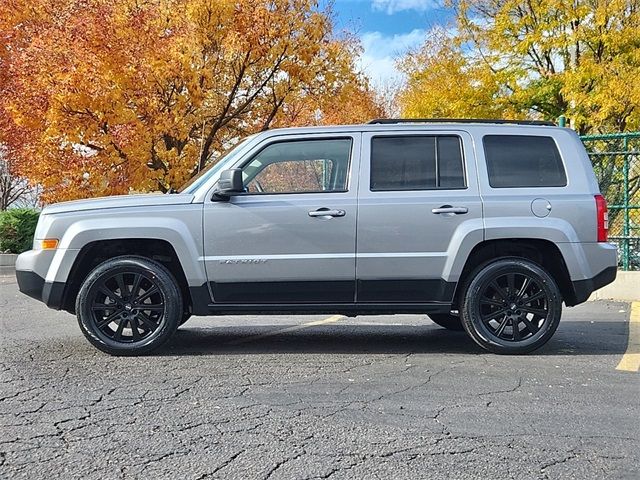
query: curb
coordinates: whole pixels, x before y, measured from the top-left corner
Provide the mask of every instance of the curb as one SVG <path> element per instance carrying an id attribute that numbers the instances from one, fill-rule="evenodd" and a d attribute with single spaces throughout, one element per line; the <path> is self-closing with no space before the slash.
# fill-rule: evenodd
<path id="1" fill-rule="evenodd" d="M 598 300 L 640 301 L 640 271 L 622 271 L 618 270 L 615 281 L 596 291 L 590 296 L 589 301 Z"/>
<path id="2" fill-rule="evenodd" d="M 18 256 L 17 254 L 0 254 L 0 267 L 8 267 L 13 269 L 15 267 L 15 263 Z"/>

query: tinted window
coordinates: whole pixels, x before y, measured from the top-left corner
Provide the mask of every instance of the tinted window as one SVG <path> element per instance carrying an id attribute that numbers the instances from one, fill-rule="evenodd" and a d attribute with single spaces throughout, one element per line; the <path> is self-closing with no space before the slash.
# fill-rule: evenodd
<path id="1" fill-rule="evenodd" d="M 483 141 L 490 185 L 495 188 L 520 187 L 550 187 L 567 186 L 566 175 L 556 144 L 552 138 L 541 136 L 490 135 L 484 137 Z"/>
<path id="2" fill-rule="evenodd" d="M 346 191 L 351 147 L 351 139 L 325 139 L 319 140 L 281 142 L 270 145 L 265 148 L 243 167 L 244 182 L 248 192 L 253 193 L 304 193 Z"/>
<path id="3" fill-rule="evenodd" d="M 462 156 L 462 149 L 459 137 L 451 136 L 443 136 L 437 137 L 438 157 L 438 174 L 439 182 L 438 186 L 441 188 L 461 188 L 465 186 Z"/>
<path id="4" fill-rule="evenodd" d="M 373 137 L 371 147 L 371 178 L 370 187 L 372 191 L 405 190 L 422 190 L 442 188 L 464 188 L 465 185 L 460 138 L 456 136 L 406 136 L 388 137 Z"/>

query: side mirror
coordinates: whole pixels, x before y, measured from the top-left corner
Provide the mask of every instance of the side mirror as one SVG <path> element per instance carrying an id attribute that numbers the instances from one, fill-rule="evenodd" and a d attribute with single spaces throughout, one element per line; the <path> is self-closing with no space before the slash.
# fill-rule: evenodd
<path id="1" fill-rule="evenodd" d="M 222 171 L 219 178 L 217 187 L 216 196 L 224 198 L 227 198 L 235 193 L 240 193 L 245 192 L 242 175 L 242 169 L 237 168 Z"/>

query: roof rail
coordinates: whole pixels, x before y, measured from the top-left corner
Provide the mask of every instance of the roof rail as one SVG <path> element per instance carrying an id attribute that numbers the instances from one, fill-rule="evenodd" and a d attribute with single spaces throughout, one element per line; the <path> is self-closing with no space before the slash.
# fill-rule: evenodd
<path id="1" fill-rule="evenodd" d="M 379 118 L 368 121 L 368 124 L 390 124 L 413 123 L 472 123 L 495 124 L 510 124 L 523 125 L 546 126 L 555 126 L 555 123 L 550 121 L 534 120 L 515 120 L 493 119 L 474 119 L 440 118 L 414 119 L 388 118 Z"/>

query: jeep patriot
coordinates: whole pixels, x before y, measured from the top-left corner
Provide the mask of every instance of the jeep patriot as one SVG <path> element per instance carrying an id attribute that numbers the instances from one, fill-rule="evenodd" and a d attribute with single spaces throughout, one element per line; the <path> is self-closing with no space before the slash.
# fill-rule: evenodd
<path id="1" fill-rule="evenodd" d="M 544 122 L 467 120 L 385 120 L 362 125 L 277 129 L 250 136 L 176 193 L 121 196 L 58 203 L 42 209 L 32 248 L 18 257 L 15 269 L 20 290 L 54 308 L 76 314 L 83 334 L 95 347 L 114 355 L 146 354 L 164 343 L 191 315 L 274 314 L 426 314 L 443 328 L 466 331 L 474 341 L 491 352 L 513 354 L 530 352 L 546 343 L 558 327 L 563 306 L 582 304 L 594 290 L 614 281 L 616 274 L 616 247 L 607 242 L 607 209 L 585 149 L 576 133 Z"/>

